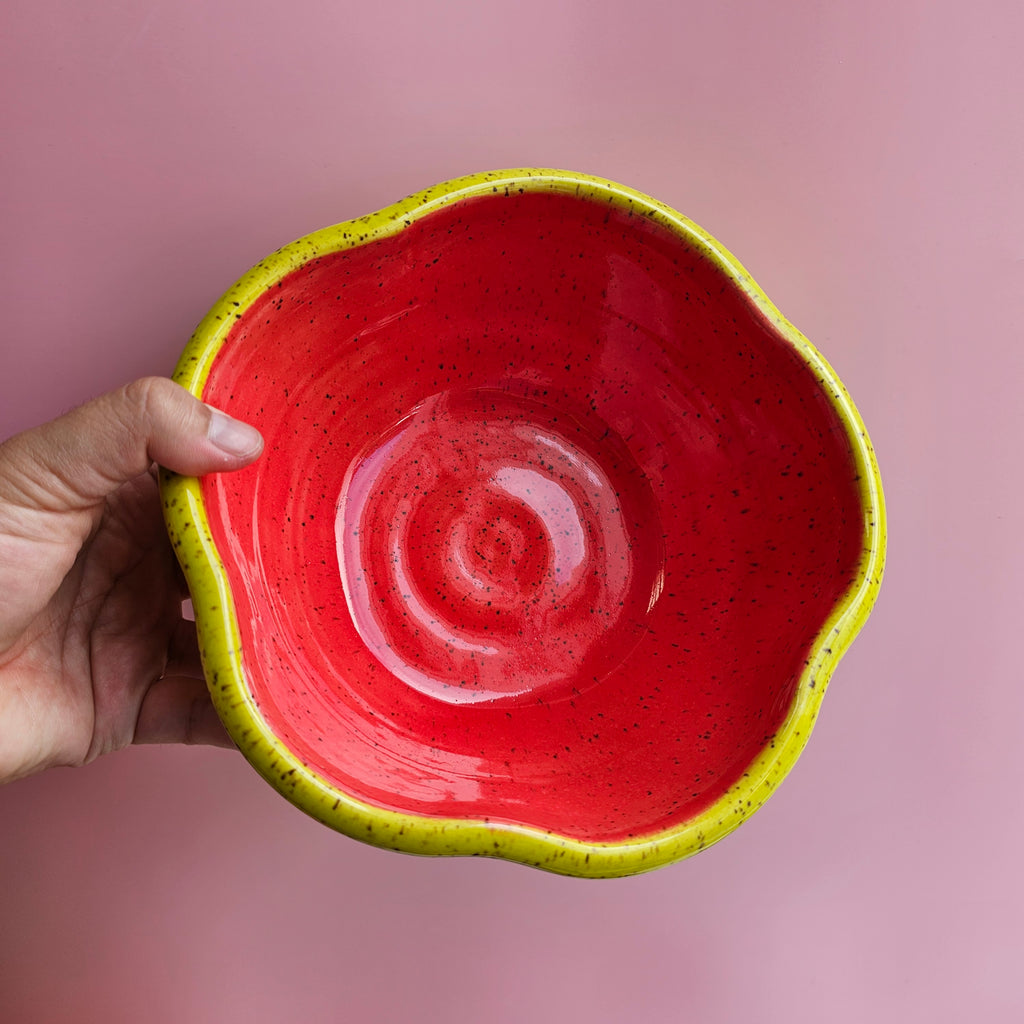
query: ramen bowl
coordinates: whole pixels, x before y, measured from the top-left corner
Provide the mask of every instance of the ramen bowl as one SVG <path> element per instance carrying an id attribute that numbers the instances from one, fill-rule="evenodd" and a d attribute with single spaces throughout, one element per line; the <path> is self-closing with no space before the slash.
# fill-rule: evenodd
<path id="1" fill-rule="evenodd" d="M 270 255 L 227 292 L 200 325 L 179 362 L 175 379 L 198 397 L 261 429 L 267 443 L 261 460 L 241 472 L 191 479 L 164 472 L 162 487 L 168 529 L 190 586 L 209 691 L 229 733 L 253 766 L 290 801 L 329 826 L 374 845 L 412 853 L 495 856 L 581 877 L 626 875 L 684 858 L 716 842 L 764 804 L 806 744 L 830 674 L 870 611 L 881 579 L 885 523 L 877 466 L 861 420 L 836 375 L 718 242 L 673 209 L 628 188 L 578 173 L 531 169 L 482 174 L 447 182 L 371 215 L 314 233 Z"/>

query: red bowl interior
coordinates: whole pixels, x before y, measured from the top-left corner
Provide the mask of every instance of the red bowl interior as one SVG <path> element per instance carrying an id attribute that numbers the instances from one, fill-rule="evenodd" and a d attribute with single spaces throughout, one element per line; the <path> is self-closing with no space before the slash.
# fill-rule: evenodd
<path id="1" fill-rule="evenodd" d="M 586 841 L 607 842 L 660 831 L 695 815 L 735 782 L 783 722 L 812 643 L 850 584 L 862 553 L 863 509 L 847 432 L 810 367 L 723 271 L 674 232 L 623 209 L 567 195 L 526 193 L 469 199 L 425 216 L 391 237 L 314 260 L 276 284 L 242 313 L 212 365 L 203 398 L 262 429 L 268 445 L 260 463 L 241 473 L 203 478 L 202 492 L 238 610 L 245 674 L 260 712 L 280 739 L 318 775 L 361 801 L 400 812 L 524 824 Z"/>

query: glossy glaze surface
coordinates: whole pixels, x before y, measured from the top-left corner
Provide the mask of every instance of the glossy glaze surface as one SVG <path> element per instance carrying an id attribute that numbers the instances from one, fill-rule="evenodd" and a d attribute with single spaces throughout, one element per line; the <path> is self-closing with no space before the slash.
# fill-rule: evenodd
<path id="1" fill-rule="evenodd" d="M 592 844 L 624 843 L 685 825 L 724 797 L 765 749 L 787 716 L 812 647 L 864 564 L 865 509 L 850 431 L 808 359 L 704 250 L 627 205 L 530 190 L 464 199 L 409 221 L 397 233 L 312 259 L 237 311 L 205 381 L 203 398 L 259 425 L 269 442 L 262 462 L 241 474 L 203 479 L 202 497 L 237 612 L 245 679 L 258 714 L 286 749 L 321 781 L 363 804 L 412 816 L 521 826 Z"/>

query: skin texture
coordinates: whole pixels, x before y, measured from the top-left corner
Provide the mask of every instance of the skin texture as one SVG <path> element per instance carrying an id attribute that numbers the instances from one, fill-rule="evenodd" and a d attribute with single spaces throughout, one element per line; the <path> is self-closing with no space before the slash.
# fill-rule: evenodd
<path id="1" fill-rule="evenodd" d="M 168 379 L 145 378 L 95 400 L 54 421 L 15 436 L 0 445 L 0 783 L 58 765 L 78 766 L 132 743 L 175 742 L 232 746 L 208 699 L 193 623 L 183 617 L 183 601 L 188 595 L 163 526 L 154 469 L 157 463 L 187 475 L 237 470 L 257 459 L 263 447 L 259 432 L 209 408 Z"/>

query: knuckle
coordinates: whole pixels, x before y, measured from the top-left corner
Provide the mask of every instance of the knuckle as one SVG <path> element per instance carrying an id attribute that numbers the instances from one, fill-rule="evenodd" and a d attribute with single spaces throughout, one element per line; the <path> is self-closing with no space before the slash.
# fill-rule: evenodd
<path id="1" fill-rule="evenodd" d="M 144 421 L 149 419 L 155 406 L 164 404 L 167 400 L 167 392 L 163 385 L 172 383 L 160 377 L 143 377 L 129 383 L 123 389 L 123 395 L 134 416 Z"/>
<path id="2" fill-rule="evenodd" d="M 189 432 L 198 426 L 197 419 L 201 414 L 197 411 L 198 402 L 183 400 L 185 392 L 170 379 L 156 376 L 148 376 L 136 380 L 125 386 L 124 393 L 130 416 L 136 423 L 143 424 L 145 433 L 161 432 L 170 429 L 176 433 Z"/>

